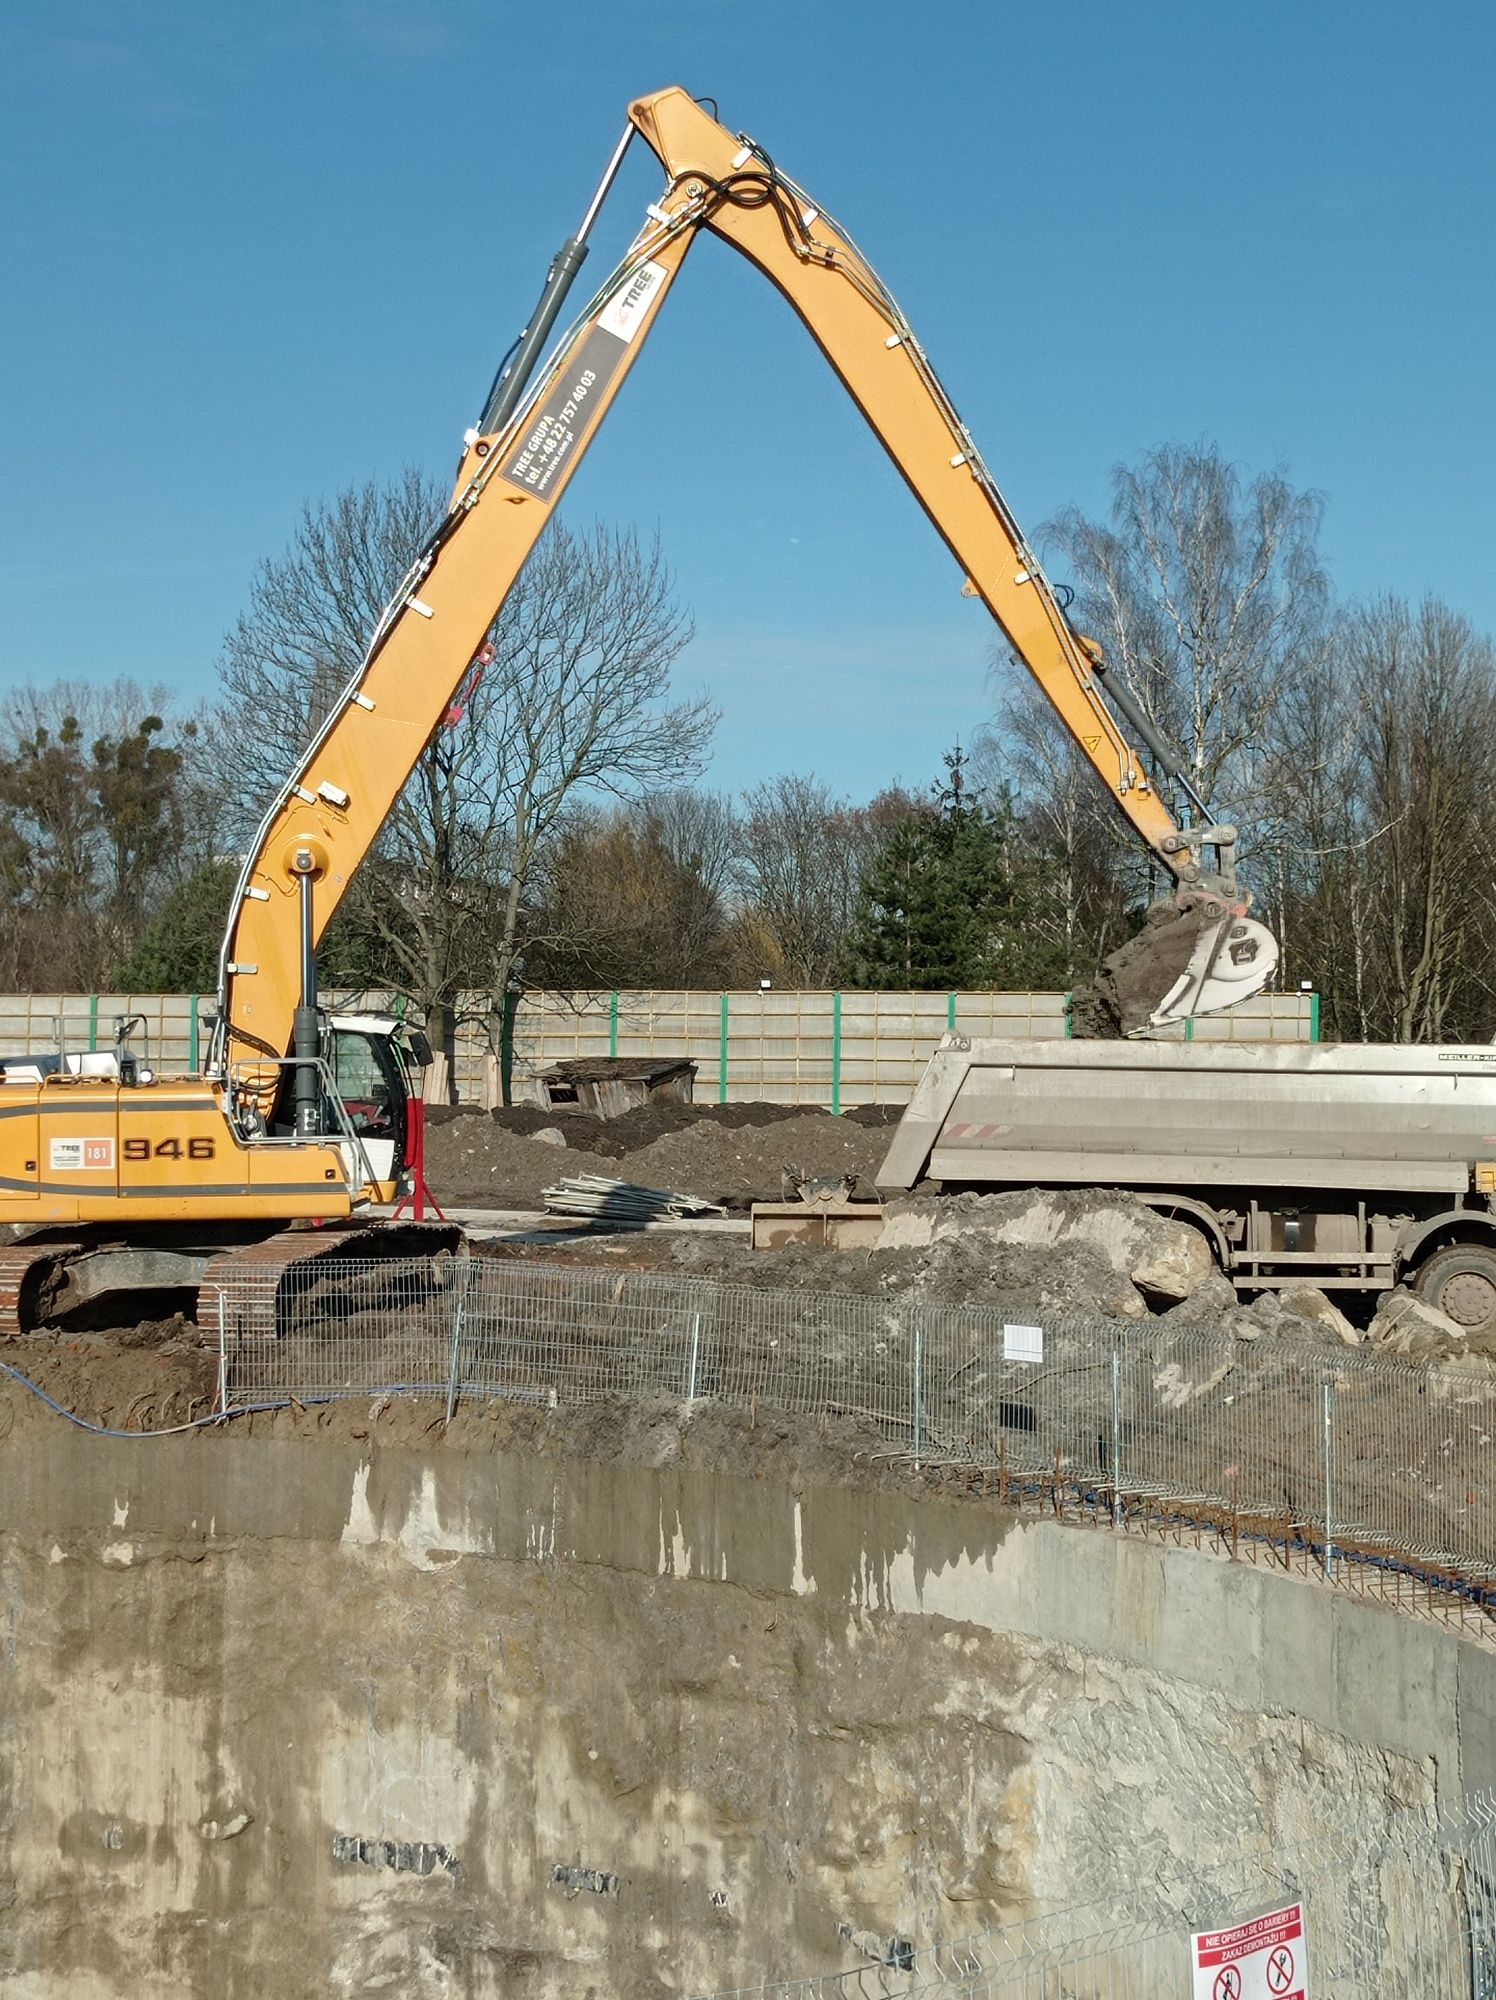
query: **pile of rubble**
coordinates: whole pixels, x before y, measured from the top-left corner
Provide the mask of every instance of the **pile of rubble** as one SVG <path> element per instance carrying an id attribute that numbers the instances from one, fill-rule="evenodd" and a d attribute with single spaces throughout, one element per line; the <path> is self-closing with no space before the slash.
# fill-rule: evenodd
<path id="1" fill-rule="evenodd" d="M 833 1252 L 794 1246 L 759 1252 L 731 1237 L 681 1234 L 596 1240 L 527 1254 L 621 1259 L 632 1266 L 684 1272 L 762 1290 L 793 1291 L 809 1300 L 823 1294 L 906 1297 L 1024 1312 L 1090 1316 L 1208 1328 L 1245 1342 L 1276 1338 L 1361 1346 L 1417 1361 L 1496 1359 L 1496 1339 L 1468 1332 L 1402 1288 L 1382 1296 L 1368 1325 L 1366 1303 L 1350 1295 L 1348 1311 L 1308 1283 L 1243 1300 L 1220 1271 L 1204 1234 L 1190 1223 L 1158 1215 L 1123 1192 L 1076 1190 L 910 1197 L 888 1204 L 880 1243 L 871 1251 Z"/>
<path id="2" fill-rule="evenodd" d="M 959 1274 L 977 1260 L 998 1262 L 1018 1249 L 1035 1253 L 1031 1279 L 1036 1302 L 1136 1320 L 1156 1313 L 1189 1324 L 1222 1329 L 1242 1341 L 1278 1336 L 1342 1342 L 1416 1360 L 1496 1360 L 1496 1335 L 1469 1331 L 1402 1287 L 1382 1295 L 1368 1324 L 1359 1324 L 1321 1289 L 1308 1284 L 1263 1292 L 1244 1302 L 1219 1268 L 1204 1234 L 1190 1223 L 1159 1215 L 1124 1194 L 1032 1190 L 1003 1195 L 920 1198 L 890 1205 L 882 1248 L 927 1246 L 929 1289 L 938 1293 L 943 1273 Z"/>

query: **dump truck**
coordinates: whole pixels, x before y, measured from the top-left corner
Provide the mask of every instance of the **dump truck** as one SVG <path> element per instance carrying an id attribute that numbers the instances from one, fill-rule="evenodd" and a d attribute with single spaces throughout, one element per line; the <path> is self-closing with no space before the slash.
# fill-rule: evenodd
<path id="1" fill-rule="evenodd" d="M 1471 1332 L 1496 1327 L 1496 1046 L 1302 1045 L 977 1039 L 951 1034 L 940 1042 L 893 1136 L 877 1180 L 888 1195 L 938 1183 L 942 1192 L 1078 1186 L 1119 1190 L 1202 1231 L 1221 1269 L 1242 1293 L 1309 1285 L 1335 1292 L 1378 1292 L 1402 1282 Z"/>

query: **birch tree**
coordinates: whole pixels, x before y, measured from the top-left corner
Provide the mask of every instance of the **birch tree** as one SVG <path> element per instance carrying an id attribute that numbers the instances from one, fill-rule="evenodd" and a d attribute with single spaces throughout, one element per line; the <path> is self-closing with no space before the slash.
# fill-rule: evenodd
<path id="1" fill-rule="evenodd" d="M 1281 699 L 1316 655 L 1327 616 L 1329 585 L 1316 548 L 1322 502 L 1275 473 L 1245 478 L 1213 445 L 1161 445 L 1135 466 L 1115 469 L 1109 522 L 1095 522 L 1070 507 L 1045 530 L 1044 543 L 1076 589 L 1071 621 L 1101 642 L 1111 671 L 1122 678 L 1154 721 L 1181 747 L 1194 789 L 1224 817 L 1251 801 L 1269 721 Z"/>

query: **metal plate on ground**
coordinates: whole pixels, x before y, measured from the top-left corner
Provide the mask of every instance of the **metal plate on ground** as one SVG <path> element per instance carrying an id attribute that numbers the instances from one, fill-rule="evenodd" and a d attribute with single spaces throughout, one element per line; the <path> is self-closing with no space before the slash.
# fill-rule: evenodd
<path id="1" fill-rule="evenodd" d="M 751 1208 L 751 1246 L 756 1249 L 773 1249 L 795 1244 L 835 1250 L 873 1249 L 881 1238 L 884 1212 L 880 1203 L 858 1202 L 798 1202 L 756 1203 Z"/>

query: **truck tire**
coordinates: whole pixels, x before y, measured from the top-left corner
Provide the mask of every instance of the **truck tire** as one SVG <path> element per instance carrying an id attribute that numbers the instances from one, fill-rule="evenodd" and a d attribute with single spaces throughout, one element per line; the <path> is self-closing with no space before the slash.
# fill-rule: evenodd
<path id="1" fill-rule="evenodd" d="M 1496 1251 L 1478 1244 L 1457 1244 L 1436 1252 L 1419 1271 L 1413 1285 L 1418 1296 L 1472 1334 L 1496 1330 Z"/>

